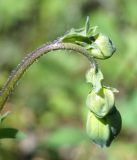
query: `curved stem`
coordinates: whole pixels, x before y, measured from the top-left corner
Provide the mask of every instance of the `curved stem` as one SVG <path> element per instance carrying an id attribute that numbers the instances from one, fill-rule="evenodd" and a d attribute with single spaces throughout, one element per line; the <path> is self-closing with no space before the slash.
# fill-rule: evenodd
<path id="1" fill-rule="evenodd" d="M 4 105 L 6 102 L 9 96 L 13 90 L 15 86 L 18 81 L 22 76 L 25 71 L 39 58 L 43 55 L 51 51 L 56 50 L 64 49 L 67 50 L 72 50 L 82 54 L 87 57 L 95 68 L 97 69 L 97 65 L 95 59 L 94 61 L 93 57 L 89 56 L 89 54 L 87 50 L 80 46 L 72 43 L 61 43 L 57 41 L 56 41 L 49 44 L 45 44 L 41 47 L 28 54 L 21 62 L 13 72 L 12 72 L 7 81 L 0 92 L 0 112 L 3 109 Z"/>

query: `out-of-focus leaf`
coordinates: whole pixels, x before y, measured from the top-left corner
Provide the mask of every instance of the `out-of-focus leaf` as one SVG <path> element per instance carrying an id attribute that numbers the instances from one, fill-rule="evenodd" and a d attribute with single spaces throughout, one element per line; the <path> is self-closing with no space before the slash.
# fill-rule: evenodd
<path id="1" fill-rule="evenodd" d="M 59 129 L 49 136 L 48 140 L 46 141 L 46 145 L 50 147 L 57 148 L 62 146 L 71 145 L 76 145 L 80 143 L 80 142 L 86 138 L 85 132 L 84 134 L 83 131 L 77 128 L 61 128 Z"/>
<path id="2" fill-rule="evenodd" d="M 129 132 L 132 131 L 137 131 L 137 127 L 135 123 L 136 123 L 137 111 L 137 92 L 134 92 L 130 98 L 126 98 L 128 97 L 124 98 L 126 99 L 120 100 L 119 105 L 120 106 L 119 109 L 122 114 L 123 124 L 123 128 L 127 129 Z"/>
<path id="3" fill-rule="evenodd" d="M 13 128 L 3 128 L 1 129 L 0 130 L 0 139 L 11 138 L 22 139 L 26 138 L 26 136 L 23 132 Z"/>
<path id="4" fill-rule="evenodd" d="M 33 1 L 29 0 L 31 1 L 24 0 L 22 1 L 14 0 L 0 0 L 0 23 L 1 21 L 0 26 L 0 30 L 2 26 L 3 27 L 9 27 L 15 24 L 18 20 L 22 20 L 28 17 L 29 15 L 29 13 L 33 4 Z"/>

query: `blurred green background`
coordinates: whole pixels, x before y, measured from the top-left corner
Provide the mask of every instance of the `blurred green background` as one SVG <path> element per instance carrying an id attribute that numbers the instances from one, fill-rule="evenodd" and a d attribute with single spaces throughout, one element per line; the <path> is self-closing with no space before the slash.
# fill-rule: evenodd
<path id="1" fill-rule="evenodd" d="M 99 26 L 100 30 L 110 37 L 116 46 L 117 52 L 110 59 L 103 61 L 99 61 L 99 64 L 102 69 L 105 78 L 104 83 L 116 88 L 120 91 L 116 96 L 117 99 L 116 104 L 122 115 L 123 121 L 123 127 L 119 136 L 115 139 L 110 148 L 101 148 L 90 142 L 86 135 L 85 130 L 86 117 L 87 111 L 85 103 L 86 97 L 90 89 L 89 85 L 85 81 L 85 74 L 90 65 L 86 58 L 81 55 L 68 51 L 59 51 L 47 54 L 34 64 L 30 68 L 19 82 L 14 92 L 6 104 L 4 111 L 10 110 L 12 113 L 4 122 L 1 127 L 6 127 L 8 126 L 18 128 L 28 134 L 27 138 L 21 141 L 5 139 L 0 141 L 0 160 L 136 160 L 137 158 L 137 77 L 137 16 L 137 1 L 135 0 L 70 0 L 0 0 L 0 89 L 11 72 L 26 54 L 44 43 L 49 42 L 62 35 L 71 28 L 79 28 L 83 26 L 87 16 L 90 16 L 90 24 Z"/>

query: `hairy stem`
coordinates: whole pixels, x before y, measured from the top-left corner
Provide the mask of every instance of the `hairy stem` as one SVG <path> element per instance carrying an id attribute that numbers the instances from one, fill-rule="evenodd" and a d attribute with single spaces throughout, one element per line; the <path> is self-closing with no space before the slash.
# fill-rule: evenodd
<path id="1" fill-rule="evenodd" d="M 0 112 L 3 109 L 4 105 L 6 102 L 9 96 L 13 90 L 15 86 L 18 81 L 22 76 L 25 71 L 39 58 L 43 55 L 51 51 L 64 49 L 67 50 L 72 50 L 82 54 L 88 58 L 93 66 L 94 67 L 97 69 L 97 65 L 95 59 L 94 61 L 93 57 L 89 56 L 89 54 L 87 50 L 80 46 L 72 43 L 61 43 L 57 41 L 49 44 L 45 44 L 41 47 L 28 54 L 21 62 L 11 74 L 8 79 L 7 81 L 0 92 Z"/>

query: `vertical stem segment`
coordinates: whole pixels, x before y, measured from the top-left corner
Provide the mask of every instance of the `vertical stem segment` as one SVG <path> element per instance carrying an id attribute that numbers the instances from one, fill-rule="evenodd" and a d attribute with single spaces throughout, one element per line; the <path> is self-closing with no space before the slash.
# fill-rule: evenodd
<path id="1" fill-rule="evenodd" d="M 7 100 L 9 96 L 13 90 L 17 82 L 22 76 L 25 71 L 39 58 L 43 55 L 51 51 L 64 49 L 67 50 L 72 50 L 82 54 L 87 57 L 90 61 L 92 63 L 93 67 L 97 68 L 97 65 L 93 57 L 89 56 L 89 54 L 87 50 L 80 46 L 72 43 L 61 43 L 56 41 L 49 44 L 45 44 L 39 48 L 28 54 L 21 62 L 11 74 L 8 79 L 7 81 L 0 92 L 0 112 L 3 109 L 4 105 Z"/>

